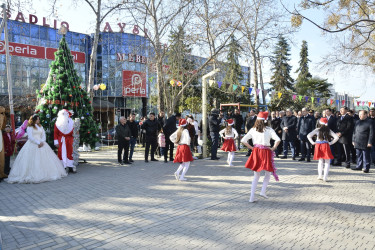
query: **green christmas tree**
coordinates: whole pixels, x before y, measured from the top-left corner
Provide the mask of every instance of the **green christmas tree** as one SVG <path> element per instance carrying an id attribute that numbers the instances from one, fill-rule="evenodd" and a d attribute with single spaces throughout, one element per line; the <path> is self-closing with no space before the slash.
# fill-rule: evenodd
<path id="1" fill-rule="evenodd" d="M 306 41 L 304 40 L 303 39 L 300 54 L 299 68 L 297 69 L 295 73 L 298 73 L 297 82 L 297 87 L 299 82 L 303 82 L 312 77 L 312 76 L 309 71 L 309 67 L 308 64 L 310 61 L 308 58 L 308 46 Z"/>
<path id="2" fill-rule="evenodd" d="M 93 110 L 89 96 L 87 92 L 81 86 L 82 80 L 78 75 L 74 67 L 73 57 L 66 42 L 65 36 L 64 34 L 59 43 L 59 48 L 55 53 L 55 60 L 51 62 L 49 75 L 46 82 L 37 93 L 38 97 L 38 104 L 35 111 L 39 111 L 40 120 L 42 125 L 46 131 L 47 142 L 52 146 L 53 144 L 54 126 L 57 116 L 59 110 L 66 109 L 73 112 L 72 119 L 79 118 L 81 123 L 80 130 L 80 144 L 84 143 L 89 145 L 93 148 L 98 139 L 98 126 L 93 119 Z"/>

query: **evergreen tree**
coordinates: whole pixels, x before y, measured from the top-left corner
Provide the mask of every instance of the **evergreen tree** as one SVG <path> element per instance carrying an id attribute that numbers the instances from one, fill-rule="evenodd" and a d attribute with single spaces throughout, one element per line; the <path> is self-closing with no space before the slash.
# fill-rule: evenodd
<path id="1" fill-rule="evenodd" d="M 275 49 L 273 59 L 271 60 L 273 64 L 273 69 L 272 67 L 273 75 L 270 84 L 272 85 L 274 90 L 281 92 L 287 90 L 294 90 L 293 81 L 294 81 L 290 75 L 291 68 L 293 68 L 289 65 L 290 57 L 289 59 L 290 53 L 290 47 L 286 40 L 282 35 L 280 37 Z"/>
<path id="2" fill-rule="evenodd" d="M 308 64 L 310 61 L 308 58 L 308 46 L 306 41 L 304 40 L 303 39 L 300 54 L 299 68 L 297 69 L 295 73 L 298 73 L 297 82 L 297 83 L 308 79 L 312 77 L 312 76 L 309 71 L 309 67 Z"/>
<path id="3" fill-rule="evenodd" d="M 224 78 L 223 83 L 229 85 L 229 86 L 227 90 L 229 93 L 230 102 L 235 102 L 236 100 L 236 96 L 238 92 L 238 90 L 233 88 L 235 84 L 236 85 L 240 88 L 241 88 L 240 83 L 241 80 L 243 80 L 243 73 L 241 67 L 239 63 L 239 57 L 241 52 L 241 48 L 238 42 L 232 34 L 230 43 L 228 45 L 229 49 L 227 57 L 227 65 L 226 74 Z"/>
<path id="4" fill-rule="evenodd" d="M 47 142 L 52 146 L 53 144 L 54 126 L 57 116 L 59 110 L 66 109 L 74 112 L 72 119 L 77 118 L 81 118 L 80 135 L 80 143 L 84 143 L 89 144 L 93 148 L 98 139 L 98 127 L 96 123 L 93 119 L 93 110 L 90 99 L 87 92 L 82 87 L 82 80 L 78 75 L 74 67 L 74 64 L 72 56 L 65 39 L 65 34 L 59 42 L 59 48 L 55 53 L 55 60 L 51 62 L 49 75 L 46 82 L 42 87 L 38 94 L 38 104 L 35 111 L 39 111 L 40 120 L 42 125 L 46 131 Z"/>
<path id="5" fill-rule="evenodd" d="M 167 98 L 166 99 L 166 107 L 168 107 L 169 111 L 172 112 L 182 111 L 189 108 L 186 104 L 186 98 L 194 96 L 200 95 L 200 90 L 197 79 L 191 83 L 191 87 L 184 90 L 184 92 L 179 101 L 177 107 L 172 107 L 172 100 L 176 97 L 182 86 L 178 86 L 176 81 L 173 86 L 170 84 L 171 80 L 175 80 L 180 82 L 183 84 L 188 81 L 188 80 L 195 69 L 195 63 L 192 59 L 191 54 L 191 50 L 190 46 L 186 43 L 186 34 L 182 26 L 178 26 L 177 31 L 172 31 L 170 35 L 170 45 L 166 54 L 167 61 L 169 66 L 167 82 L 165 90 Z"/>

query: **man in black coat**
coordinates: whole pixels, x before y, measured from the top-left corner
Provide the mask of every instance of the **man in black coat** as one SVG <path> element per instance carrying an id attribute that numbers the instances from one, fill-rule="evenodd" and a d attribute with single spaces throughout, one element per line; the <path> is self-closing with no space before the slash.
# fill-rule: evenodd
<path id="1" fill-rule="evenodd" d="M 302 115 L 299 120 L 298 125 L 297 132 L 298 130 L 298 138 L 300 141 L 301 155 L 301 159 L 300 157 L 299 161 L 305 161 L 305 157 L 308 163 L 309 161 L 310 163 L 311 151 L 311 145 L 307 138 L 307 136 L 315 127 L 315 123 L 313 117 L 309 115 L 309 114 L 306 108 L 302 108 Z"/>
<path id="2" fill-rule="evenodd" d="M 233 116 L 234 122 L 234 127 L 238 133 L 237 143 L 237 147 L 239 150 L 241 143 L 240 144 L 241 139 L 241 133 L 243 122 L 243 118 L 240 112 L 240 110 L 236 109 L 235 108 L 235 112 Z"/>
<path id="3" fill-rule="evenodd" d="M 218 160 L 221 159 L 217 157 L 217 152 L 219 139 L 219 135 L 221 120 L 221 118 L 219 118 L 219 110 L 214 108 L 214 109 L 211 110 L 211 115 L 209 118 L 209 128 L 212 145 L 211 146 L 211 160 Z"/>
<path id="4" fill-rule="evenodd" d="M 327 108 L 325 111 L 325 115 L 328 121 L 328 126 L 335 134 L 337 131 L 337 118 L 334 116 L 331 108 Z M 337 161 L 337 154 L 336 143 L 332 145 L 330 145 L 330 147 L 331 151 L 335 159 L 333 159 L 331 160 L 331 164 L 333 164 L 336 158 L 336 163 Z"/>
<path id="5" fill-rule="evenodd" d="M 271 119 L 270 124 L 271 122 L 271 127 L 281 139 L 282 136 L 282 129 L 280 125 L 281 123 L 281 119 L 276 117 L 276 113 L 277 112 L 273 111 L 271 113 Z M 281 152 L 281 143 L 280 143 L 277 149 L 278 150 L 275 150 L 276 157 L 279 157 L 279 155 Z M 272 141 L 271 139 L 271 147 L 273 147 L 274 143 L 273 139 Z"/>
<path id="6" fill-rule="evenodd" d="M 357 161 L 356 167 L 352 170 L 362 170 L 363 167 L 363 172 L 368 173 L 370 168 L 371 162 L 370 151 L 372 146 L 373 140 L 373 124 L 372 120 L 367 118 L 367 111 L 361 110 L 359 113 L 359 117 L 360 119 L 356 121 L 354 130 L 353 135 L 353 145 L 356 149 Z"/>
<path id="7" fill-rule="evenodd" d="M 125 123 L 127 123 L 127 121 L 124 117 L 120 117 L 119 121 L 121 122 L 116 126 L 115 130 L 116 132 L 116 136 L 118 140 L 118 160 L 119 164 L 123 165 L 126 164 L 131 164 L 129 161 L 128 157 L 129 151 L 129 143 L 131 135 L 131 132 L 129 126 Z M 123 159 L 121 158 L 123 149 L 124 151 Z"/>
<path id="8" fill-rule="evenodd" d="M 283 144 L 283 152 L 284 156 L 280 158 L 285 159 L 287 158 L 288 150 L 288 145 L 290 146 L 292 153 L 292 159 L 295 160 L 295 148 L 294 144 L 296 139 L 297 133 L 297 117 L 293 116 L 292 113 L 291 109 L 287 109 L 286 112 L 286 116 L 284 116 L 282 120 L 280 125 L 283 130 L 282 136 Z"/>
<path id="9" fill-rule="evenodd" d="M 181 114 L 179 113 L 175 113 L 177 114 L 173 115 L 167 119 L 163 128 L 163 130 L 165 137 L 165 144 L 166 142 L 164 153 L 164 162 L 167 163 L 168 161 L 168 149 L 169 151 L 169 161 L 173 161 L 174 159 L 173 155 L 174 143 L 170 141 L 169 137 L 177 130 L 177 125 L 180 119 L 181 119 Z"/>
<path id="10" fill-rule="evenodd" d="M 246 119 L 245 130 L 246 133 L 253 127 L 257 119 L 256 113 L 255 110 L 250 110 Z M 251 149 L 248 149 L 248 154 L 247 152 L 246 156 L 250 156 L 252 151 Z M 253 146 L 252 139 L 250 139 L 248 143 L 252 146 Z"/>
<path id="11" fill-rule="evenodd" d="M 375 163 L 375 136 L 374 134 L 373 139 L 371 150 L 371 154 L 370 152 L 371 158 L 371 162 L 374 163 Z M 373 130 L 375 134 L 375 108 L 371 108 L 369 113 L 369 117 L 368 118 L 372 120 L 374 127 L 373 125 Z"/>
<path id="12" fill-rule="evenodd" d="M 132 159 L 132 158 L 134 151 L 135 145 L 137 141 L 139 129 L 139 124 L 136 120 L 135 122 L 135 114 L 133 113 L 129 115 L 129 120 L 127 123 L 131 132 L 130 143 L 130 149 L 129 158 L 129 162 L 134 162 Z"/>
<path id="13" fill-rule="evenodd" d="M 145 156 L 145 160 L 146 164 L 148 161 L 148 157 L 150 148 L 151 146 L 151 161 L 159 161 L 153 156 L 155 156 L 155 152 L 157 147 L 157 140 L 158 132 L 160 129 L 160 125 L 156 119 L 155 118 L 155 113 L 150 113 L 149 115 L 149 119 L 146 120 L 142 125 L 142 129 L 145 129 L 146 133 L 145 132 L 146 141 Z"/>
<path id="14" fill-rule="evenodd" d="M 339 137 L 339 142 L 337 146 L 337 160 L 336 166 L 341 166 L 342 159 L 345 158 L 346 168 L 350 168 L 350 144 L 352 144 L 352 140 L 354 125 L 354 121 L 352 117 L 348 114 L 348 109 L 347 107 L 343 107 L 340 110 L 341 117 L 337 119 L 337 134 Z"/>

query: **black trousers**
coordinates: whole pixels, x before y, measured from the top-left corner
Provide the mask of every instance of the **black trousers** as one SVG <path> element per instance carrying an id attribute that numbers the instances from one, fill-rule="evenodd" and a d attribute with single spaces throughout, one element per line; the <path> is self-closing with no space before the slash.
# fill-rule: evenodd
<path id="1" fill-rule="evenodd" d="M 350 157 L 351 149 L 350 144 L 345 144 L 339 143 L 337 146 L 337 157 L 338 163 L 341 163 L 344 159 L 344 162 L 348 165 L 350 165 L 351 158 Z"/>
<path id="2" fill-rule="evenodd" d="M 127 162 L 129 159 L 129 142 L 128 140 L 120 139 L 122 140 L 118 140 L 118 162 L 125 161 L 123 162 Z M 122 157 L 122 153 L 124 150 L 123 159 Z"/>
<path id="3" fill-rule="evenodd" d="M 305 158 L 310 159 L 311 157 L 311 146 L 310 142 L 306 139 L 307 140 L 300 140 L 301 157 L 301 158 Z"/>
<path id="4" fill-rule="evenodd" d="M 157 146 L 157 136 L 147 136 L 146 134 L 146 141 L 145 156 L 145 160 L 148 160 L 149 151 L 151 146 L 151 160 L 155 159 L 154 158 L 155 153 Z"/>
<path id="5" fill-rule="evenodd" d="M 9 175 L 10 171 L 10 156 L 5 156 L 5 159 L 4 172 L 6 175 Z"/>
<path id="6" fill-rule="evenodd" d="M 174 143 L 170 141 L 169 137 L 171 136 L 166 134 L 165 137 L 165 142 L 166 144 L 164 152 L 164 160 L 167 161 L 168 161 L 168 150 L 169 152 L 169 160 L 172 161 L 174 160 L 173 153 L 174 147 Z"/>

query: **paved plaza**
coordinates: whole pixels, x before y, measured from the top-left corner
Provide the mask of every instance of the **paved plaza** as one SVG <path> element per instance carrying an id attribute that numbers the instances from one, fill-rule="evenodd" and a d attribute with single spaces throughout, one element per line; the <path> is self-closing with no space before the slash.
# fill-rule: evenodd
<path id="1" fill-rule="evenodd" d="M 328 183 L 317 180 L 317 163 L 300 163 L 289 159 L 276 161 L 280 182 L 275 182 L 272 176 L 268 192 L 269 200 L 259 197 L 256 203 L 248 203 L 252 175 L 251 171 L 243 167 L 247 157 L 242 153 L 236 155 L 234 166 L 230 168 L 225 165 L 226 154 L 220 153 L 221 161 L 199 160 L 193 162 L 187 174 L 188 182 L 177 182 L 173 176 L 178 164 L 159 162 L 145 164 L 140 153 L 135 156 L 136 163 L 129 166 L 119 166 L 115 149 L 91 153 L 82 153 L 81 158 L 87 159 L 89 163 L 80 165 L 77 173 L 57 181 L 38 184 L 16 184 L 0 183 L 0 230 L 2 238 L 2 249 L 204 249 L 375 249 L 375 173 L 373 168 L 369 174 L 348 170 L 343 167 L 332 167 Z M 261 182 L 257 192 L 259 194 Z"/>

